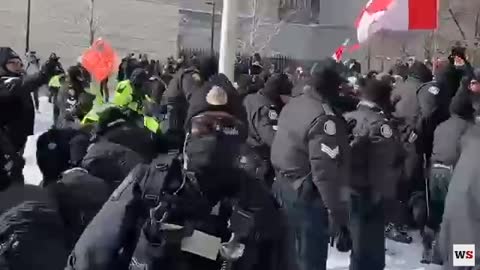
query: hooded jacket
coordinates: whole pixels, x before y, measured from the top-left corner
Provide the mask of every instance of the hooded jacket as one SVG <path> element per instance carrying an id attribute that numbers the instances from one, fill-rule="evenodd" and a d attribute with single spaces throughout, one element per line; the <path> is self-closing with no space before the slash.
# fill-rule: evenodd
<path id="1" fill-rule="evenodd" d="M 10 48 L 2 47 L 0 49 L 0 125 L 5 128 L 8 135 L 11 139 L 17 151 L 20 151 L 24 146 L 28 136 L 33 134 L 35 111 L 33 102 L 30 93 L 42 85 L 48 83 L 48 78 L 44 73 L 40 72 L 30 75 L 17 74 L 7 71 L 6 66 L 9 60 L 20 57 Z"/>

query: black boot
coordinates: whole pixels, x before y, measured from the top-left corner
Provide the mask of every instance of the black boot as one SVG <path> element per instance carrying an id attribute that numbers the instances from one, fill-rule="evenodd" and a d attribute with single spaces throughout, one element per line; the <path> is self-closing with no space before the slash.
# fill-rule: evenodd
<path id="1" fill-rule="evenodd" d="M 422 238 L 423 249 L 421 263 L 424 264 L 429 264 L 432 262 L 433 252 L 433 248 L 432 250 L 434 239 L 435 241 L 435 231 L 428 227 L 425 227 L 422 233 Z"/>
<path id="2" fill-rule="evenodd" d="M 412 237 L 408 235 L 408 233 L 404 227 L 397 225 L 392 224 L 394 223 L 389 223 L 386 228 L 385 231 L 385 237 L 393 241 L 402 243 L 409 244 L 413 241 Z"/>
<path id="3" fill-rule="evenodd" d="M 441 255 L 439 243 L 438 239 L 439 235 L 438 231 L 435 235 L 435 238 L 433 242 L 432 243 L 432 262 L 430 263 L 437 265 L 443 265 L 443 259 Z"/>

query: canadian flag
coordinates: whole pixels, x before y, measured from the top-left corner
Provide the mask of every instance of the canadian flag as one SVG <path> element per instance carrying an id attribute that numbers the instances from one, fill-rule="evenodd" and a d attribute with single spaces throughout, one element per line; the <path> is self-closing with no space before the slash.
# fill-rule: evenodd
<path id="1" fill-rule="evenodd" d="M 350 40 L 351 39 L 346 39 L 342 45 L 337 48 L 335 52 L 332 56 L 332 57 L 335 61 L 340 62 L 342 59 L 344 51 L 345 51 Z"/>
<path id="2" fill-rule="evenodd" d="M 396 31 L 427 30 L 436 29 L 438 24 L 438 0 L 370 0 L 362 11 L 356 22 L 357 34 L 358 41 L 362 43 L 366 41 L 374 34 L 383 30 Z"/>

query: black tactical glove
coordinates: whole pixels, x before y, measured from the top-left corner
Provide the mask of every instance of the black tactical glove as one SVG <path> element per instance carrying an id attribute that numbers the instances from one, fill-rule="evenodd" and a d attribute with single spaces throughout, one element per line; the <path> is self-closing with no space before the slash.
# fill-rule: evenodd
<path id="1" fill-rule="evenodd" d="M 57 57 L 55 53 L 52 53 L 47 61 L 42 65 L 41 72 L 47 76 L 50 77 L 54 76 L 57 70 L 57 69 L 61 69 L 61 67 L 59 61 L 59 57 Z"/>
<path id="2" fill-rule="evenodd" d="M 336 247 L 339 252 L 349 252 L 352 248 L 352 240 L 351 238 L 349 229 L 346 227 L 341 227 L 336 239 Z"/>

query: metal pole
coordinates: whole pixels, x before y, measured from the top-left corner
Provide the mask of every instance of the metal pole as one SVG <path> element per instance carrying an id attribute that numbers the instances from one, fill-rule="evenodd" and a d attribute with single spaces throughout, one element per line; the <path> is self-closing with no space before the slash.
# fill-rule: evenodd
<path id="1" fill-rule="evenodd" d="M 215 34 L 215 21 L 216 3 L 214 2 L 212 2 L 212 6 L 211 23 L 211 42 L 210 46 L 211 54 L 212 57 L 215 56 L 214 42 Z"/>
<path id="2" fill-rule="evenodd" d="M 234 79 L 234 69 L 237 40 L 237 5 L 239 0 L 224 0 L 223 3 L 222 24 L 221 29 L 220 52 L 219 67 L 219 72 L 225 74 L 233 83 Z"/>
<path id="3" fill-rule="evenodd" d="M 31 0 L 27 0 L 27 18 L 26 35 L 26 39 L 25 52 L 29 52 L 30 50 L 30 30 L 31 12 Z"/>

